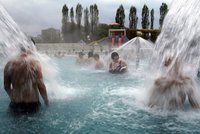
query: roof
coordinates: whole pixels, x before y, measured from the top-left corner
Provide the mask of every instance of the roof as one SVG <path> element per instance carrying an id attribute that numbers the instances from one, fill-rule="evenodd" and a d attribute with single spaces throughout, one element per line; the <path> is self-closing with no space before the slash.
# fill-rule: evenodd
<path id="1" fill-rule="evenodd" d="M 120 24 L 115 22 L 114 22 L 109 25 L 116 26 L 120 26 Z"/>

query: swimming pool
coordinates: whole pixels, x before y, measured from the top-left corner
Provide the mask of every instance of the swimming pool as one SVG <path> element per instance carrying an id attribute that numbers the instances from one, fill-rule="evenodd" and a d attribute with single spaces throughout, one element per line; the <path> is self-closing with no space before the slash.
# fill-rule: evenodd
<path id="1" fill-rule="evenodd" d="M 147 83 L 147 77 L 144 72 L 147 68 L 147 64 L 142 64 L 138 70 L 135 70 L 134 67 L 130 67 L 129 72 L 125 74 L 121 75 L 110 74 L 106 71 L 96 71 L 92 68 L 82 67 L 75 66 L 75 57 L 66 57 L 61 59 L 55 58 L 52 59 L 57 65 L 60 74 L 54 78 L 58 83 L 53 87 L 51 81 L 45 80 L 47 86 L 50 99 L 50 105 L 47 109 L 43 106 L 39 113 L 33 115 L 13 117 L 7 110 L 9 104 L 9 100 L 3 88 L 2 81 L 2 76 L 0 81 L 1 85 L 0 96 L 0 133 L 58 133 L 90 133 L 94 134 L 111 133 L 119 134 L 134 133 L 192 133 L 200 133 L 200 115 L 198 111 L 187 110 L 183 111 L 171 111 L 150 109 L 144 105 L 145 95 L 149 86 Z M 53 74 L 45 74 L 45 77 L 49 77 Z"/>

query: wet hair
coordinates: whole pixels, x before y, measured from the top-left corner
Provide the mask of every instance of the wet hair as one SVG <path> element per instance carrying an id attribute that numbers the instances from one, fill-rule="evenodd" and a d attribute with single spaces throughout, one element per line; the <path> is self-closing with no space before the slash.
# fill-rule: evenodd
<path id="1" fill-rule="evenodd" d="M 93 57 L 93 52 L 91 51 L 89 52 L 88 53 L 88 58 Z"/>
<path id="2" fill-rule="evenodd" d="M 99 59 L 99 54 L 93 54 L 95 55 L 92 57 L 97 58 Z"/>
<path id="3" fill-rule="evenodd" d="M 113 60 L 115 56 L 118 56 L 119 58 L 119 54 L 117 52 L 113 52 L 111 55 L 111 57 Z"/>

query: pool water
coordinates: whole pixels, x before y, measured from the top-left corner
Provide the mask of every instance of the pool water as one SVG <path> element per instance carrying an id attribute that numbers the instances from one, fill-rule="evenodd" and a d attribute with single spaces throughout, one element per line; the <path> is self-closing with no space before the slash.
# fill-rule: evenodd
<path id="1" fill-rule="evenodd" d="M 58 133 L 89 134 L 87 133 L 95 134 L 112 133 L 116 134 L 149 133 L 178 133 L 182 134 L 187 133 L 200 133 L 200 116 L 199 111 L 188 110 L 180 111 L 170 111 L 154 109 L 149 109 L 145 104 L 146 95 L 150 87 L 147 82 L 148 78 L 144 73 L 148 68 L 146 63 L 142 64 L 139 69 L 135 70 L 133 65 L 131 66 L 128 73 L 120 75 L 110 74 L 105 70 L 100 71 L 96 71 L 91 67 L 80 67 L 75 65 L 76 57 L 67 57 L 60 59 L 56 58 L 52 59 L 56 64 L 60 74 L 55 78 L 57 83 L 52 83 L 59 86 L 50 86 L 53 84 L 45 79 L 45 84 L 47 85 L 50 101 L 50 105 L 47 109 L 43 104 L 41 111 L 32 115 L 26 115 L 14 117 L 8 111 L 9 99 L 3 88 L 2 81 L 2 77 L 0 81 L 1 85 L 0 96 L 0 133 L 13 133 L 17 134 L 26 133 Z M 45 74 L 45 77 L 51 77 L 50 74 Z M 1 70 L 1 76 L 3 75 Z"/>

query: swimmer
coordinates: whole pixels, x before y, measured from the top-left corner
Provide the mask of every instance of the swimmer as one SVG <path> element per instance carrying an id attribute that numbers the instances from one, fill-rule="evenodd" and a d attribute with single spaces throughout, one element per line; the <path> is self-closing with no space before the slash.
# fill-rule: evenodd
<path id="1" fill-rule="evenodd" d="M 26 50 L 22 48 L 21 51 L 20 55 L 13 59 L 9 61 L 6 65 L 4 69 L 4 87 L 11 101 L 9 107 L 12 113 L 33 113 L 38 111 L 40 107 L 41 104 L 39 100 L 39 92 L 42 97 L 44 101 L 44 102 L 48 107 L 49 103 L 49 102 L 45 85 L 43 81 L 43 79 L 41 67 L 40 62 L 31 55 L 28 54 Z"/>
<path id="2" fill-rule="evenodd" d="M 104 64 L 103 63 L 100 59 L 99 55 L 98 54 L 94 54 L 94 60 L 96 61 L 95 68 L 95 69 L 99 70 L 104 68 Z"/>
<path id="3" fill-rule="evenodd" d="M 86 61 L 88 65 L 92 65 L 90 64 L 94 63 L 94 56 L 93 58 L 94 55 L 92 51 L 88 52 L 88 59 Z"/>
<path id="4" fill-rule="evenodd" d="M 127 69 L 127 63 L 124 61 L 120 59 L 119 60 L 119 56 L 117 52 L 113 52 L 111 55 L 111 57 L 113 61 L 110 63 L 109 70 L 110 73 L 123 73 L 127 72 L 128 67 Z"/>
<path id="5" fill-rule="evenodd" d="M 181 63 L 177 58 L 175 61 L 174 65 L 170 68 L 169 68 L 172 63 L 172 58 L 170 57 L 168 58 L 166 58 L 164 62 L 164 67 L 167 69 L 169 69 L 169 71 L 166 75 L 162 76 L 161 76 L 155 80 L 153 87 L 151 91 L 152 91 L 150 95 L 149 101 L 148 103 L 149 107 L 153 107 L 155 106 L 167 108 L 172 109 L 176 108 L 181 109 L 184 107 L 184 103 L 186 99 L 187 96 L 189 101 L 189 102 L 192 107 L 195 108 L 200 108 L 200 102 L 198 101 L 197 90 L 195 86 L 194 82 L 190 76 L 187 76 L 183 74 L 180 65 L 181 67 Z"/>
<path id="6" fill-rule="evenodd" d="M 76 64 L 80 65 L 84 65 L 86 61 L 84 58 L 84 53 L 83 52 L 79 52 L 78 57 L 77 61 L 76 59 Z"/>

